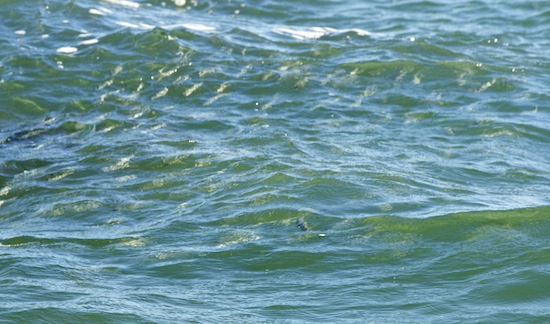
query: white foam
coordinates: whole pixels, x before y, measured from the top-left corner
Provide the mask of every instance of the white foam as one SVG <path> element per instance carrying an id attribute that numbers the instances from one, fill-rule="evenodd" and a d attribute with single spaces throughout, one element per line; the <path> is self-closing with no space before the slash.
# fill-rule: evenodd
<path id="1" fill-rule="evenodd" d="M 291 28 L 277 28 L 273 30 L 273 31 L 278 34 L 287 36 L 291 36 L 293 38 L 302 40 L 305 39 L 317 39 L 325 35 L 326 33 L 322 31 L 309 29 L 311 30 L 302 30 Z"/>
<path id="2" fill-rule="evenodd" d="M 139 28 L 139 26 L 138 25 L 123 21 L 118 21 L 114 23 L 116 23 L 116 24 L 124 27 L 135 28 Z"/>
<path id="3" fill-rule="evenodd" d="M 353 32 L 360 36 L 367 36 L 372 34 L 364 30 L 355 28 L 351 29 L 337 29 L 329 27 L 312 27 L 308 28 L 290 27 L 284 27 L 282 28 L 276 28 L 272 31 L 280 35 L 290 36 L 296 39 L 302 40 L 307 39 L 317 39 L 322 37 L 326 35 L 331 35 L 350 32 Z"/>
<path id="4" fill-rule="evenodd" d="M 153 29 L 156 27 L 153 25 L 151 25 L 140 22 L 139 25 L 140 28 L 145 29 Z"/>
<path id="5" fill-rule="evenodd" d="M 78 48 L 74 47 L 66 46 L 68 47 L 62 47 L 57 49 L 56 52 L 62 54 L 69 54 L 76 53 L 78 50 Z"/>
<path id="6" fill-rule="evenodd" d="M 0 196 L 2 196 L 7 195 L 10 191 L 11 187 L 7 186 L 1 189 L 0 190 Z"/>
<path id="7" fill-rule="evenodd" d="M 189 23 L 187 24 L 178 24 L 174 25 L 164 26 L 164 28 L 169 29 L 183 28 L 196 31 L 207 32 L 211 32 L 216 30 L 216 28 L 214 27 L 204 25 L 200 24 Z"/>
<path id="8" fill-rule="evenodd" d="M 98 39 L 88 39 L 90 40 L 86 40 L 79 43 L 81 45 L 90 45 L 95 44 L 99 42 Z"/>
<path id="9" fill-rule="evenodd" d="M 96 9 L 93 8 L 88 11 L 89 13 L 89 14 L 93 15 L 104 16 L 105 14 L 105 13 L 97 9 Z"/>
<path id="10" fill-rule="evenodd" d="M 114 22 L 120 26 L 127 27 L 137 29 L 142 29 L 147 30 L 154 29 L 155 27 L 155 26 L 143 23 L 135 24 L 129 22 L 121 21 Z"/>
<path id="11" fill-rule="evenodd" d="M 107 2 L 113 4 L 136 9 L 140 7 L 140 4 L 138 3 L 126 0 L 104 0 Z"/>

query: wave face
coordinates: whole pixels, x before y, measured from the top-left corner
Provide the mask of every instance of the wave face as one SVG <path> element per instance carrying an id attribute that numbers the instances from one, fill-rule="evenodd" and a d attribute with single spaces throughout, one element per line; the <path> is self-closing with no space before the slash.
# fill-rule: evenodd
<path id="1" fill-rule="evenodd" d="M 549 321 L 547 230 L 550 211 L 550 122 L 548 89 L 550 6 L 544 2 L 516 3 L 481 1 L 454 4 L 447 1 L 306 1 L 302 3 L 287 1 L 115 0 L 87 1 L 30 0 L 0 2 L 0 277 L 2 282 L 0 319 L 17 322 L 194 322 L 420 322 Z"/>

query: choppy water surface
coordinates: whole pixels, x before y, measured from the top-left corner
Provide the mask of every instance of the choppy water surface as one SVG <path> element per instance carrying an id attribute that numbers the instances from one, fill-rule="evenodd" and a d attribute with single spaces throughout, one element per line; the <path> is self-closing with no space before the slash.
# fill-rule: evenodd
<path id="1" fill-rule="evenodd" d="M 549 94 L 550 58 L 550 3 L 546 1 L 301 1 L 127 1 L 121 0 L 89 1 L 0 1 L 0 322 L 131 322 L 135 323 L 214 322 L 550 322 L 550 133 Z"/>

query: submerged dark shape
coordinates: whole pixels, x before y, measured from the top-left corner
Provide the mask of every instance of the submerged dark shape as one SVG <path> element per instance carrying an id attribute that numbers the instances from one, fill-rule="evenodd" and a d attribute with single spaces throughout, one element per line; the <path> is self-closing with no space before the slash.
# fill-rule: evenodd
<path id="1" fill-rule="evenodd" d="M 38 128 L 38 129 L 27 130 L 18 132 L 2 140 L 0 140 L 0 144 L 6 144 L 11 142 L 22 141 L 31 141 L 46 130 L 42 128 Z"/>
<path id="2" fill-rule="evenodd" d="M 298 219 L 297 221 L 296 219 L 296 224 L 300 230 L 305 231 L 307 231 L 308 230 L 307 225 L 303 220 Z"/>

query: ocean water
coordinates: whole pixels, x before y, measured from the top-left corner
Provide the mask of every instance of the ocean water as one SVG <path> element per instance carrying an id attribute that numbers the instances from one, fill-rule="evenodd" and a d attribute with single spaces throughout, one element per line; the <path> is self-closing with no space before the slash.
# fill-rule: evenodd
<path id="1" fill-rule="evenodd" d="M 0 323 L 456 323 L 550 323 L 550 38 L 550 1 L 348 0 L 279 1 L 151 0 L 1 0 L 0 7 Z"/>

